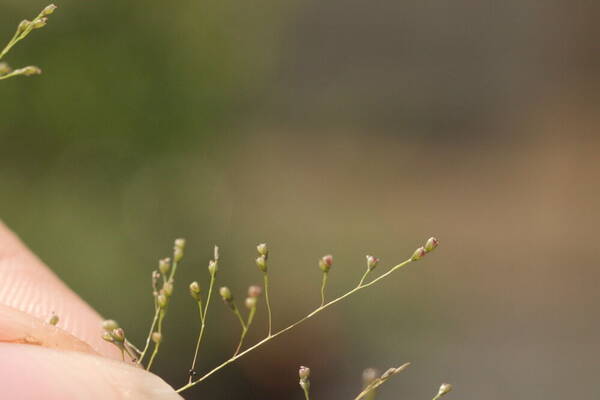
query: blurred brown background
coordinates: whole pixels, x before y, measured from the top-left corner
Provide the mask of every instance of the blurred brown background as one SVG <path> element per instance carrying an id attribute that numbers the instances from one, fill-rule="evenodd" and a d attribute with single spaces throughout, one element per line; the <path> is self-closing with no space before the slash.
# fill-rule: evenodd
<path id="1" fill-rule="evenodd" d="M 156 371 L 177 387 L 185 380 L 197 331 L 194 307 L 184 288 L 194 278 L 207 285 L 206 266 L 214 243 L 222 246 L 220 284 L 228 284 L 240 299 L 247 286 L 262 279 L 254 264 L 255 244 L 266 240 L 271 248 L 272 297 L 276 327 L 282 327 L 318 306 L 320 275 L 315 262 L 323 253 L 334 253 L 329 294 L 341 294 L 359 280 L 367 253 L 382 257 L 381 270 L 406 258 L 431 235 L 440 237 L 441 247 L 431 256 L 338 306 L 217 375 L 187 394 L 187 398 L 234 399 L 301 399 L 296 367 L 309 364 L 313 371 L 312 387 L 315 399 L 351 399 L 360 389 L 360 372 L 371 365 L 382 369 L 410 360 L 414 366 L 383 387 L 379 399 L 430 399 L 442 381 L 454 383 L 453 399 L 593 399 L 599 397 L 598 248 L 595 240 L 599 196 L 600 58 L 597 2 L 512 0 L 502 1 L 295 1 L 146 1 L 140 2 L 63 1 L 47 27 L 16 47 L 6 60 L 15 66 L 34 63 L 44 68 L 44 76 L 3 81 L 0 85 L 0 215 L 65 281 L 103 314 L 117 319 L 141 343 L 153 311 L 148 278 L 158 259 L 169 254 L 173 237 L 187 237 L 189 245 L 166 327 L 165 351 L 159 355 Z M 233 350 L 238 333 L 235 319 L 218 300 L 211 310 L 201 369 L 217 364 Z M 0 8 L 0 35 L 8 40 L 18 22 L 47 4 L 36 0 L 5 0 Z M 263 311 L 250 337 L 256 341 L 266 329 Z"/>

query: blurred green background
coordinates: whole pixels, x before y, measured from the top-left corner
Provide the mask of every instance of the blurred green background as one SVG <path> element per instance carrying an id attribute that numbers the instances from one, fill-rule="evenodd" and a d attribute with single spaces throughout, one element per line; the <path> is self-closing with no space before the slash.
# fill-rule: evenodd
<path id="1" fill-rule="evenodd" d="M 17 46 L 6 59 L 12 66 L 40 65 L 44 76 L 6 80 L 0 86 L 0 216 L 66 282 L 101 313 L 119 320 L 131 336 L 141 342 L 153 313 L 149 277 L 159 258 L 169 255 L 173 237 L 187 237 L 188 249 L 166 326 L 165 351 L 158 357 L 157 372 L 176 387 L 185 381 L 199 324 L 185 286 L 195 278 L 207 286 L 206 266 L 215 243 L 221 246 L 220 284 L 228 284 L 239 298 L 261 277 L 254 264 L 256 242 L 269 242 L 275 327 L 282 327 L 318 306 L 320 277 L 316 261 L 324 253 L 334 253 L 335 264 L 330 275 L 330 295 L 341 294 L 359 280 L 367 253 L 382 257 L 381 270 L 406 258 L 432 234 L 441 238 L 441 248 L 422 262 L 338 306 L 188 392 L 186 398 L 233 399 L 301 399 L 296 367 L 309 364 L 313 371 L 312 388 L 316 399 L 350 399 L 359 391 L 361 371 L 367 367 L 385 368 L 410 360 L 413 366 L 382 389 L 380 399 L 430 399 L 443 380 L 455 384 L 455 399 L 540 399 L 597 398 L 598 344 L 598 247 L 595 242 L 599 196 L 600 58 L 597 2 L 514 0 L 498 1 L 294 1 L 146 1 L 62 1 L 47 26 Z M 235 317 L 217 300 L 211 313 L 200 369 L 215 365 L 233 350 L 238 334 Z M 47 3 L 30 0 L 4 0 L 0 9 L 0 36 L 8 40 L 19 20 L 32 16 Z M 256 341 L 266 328 L 263 311 L 250 337 Z"/>

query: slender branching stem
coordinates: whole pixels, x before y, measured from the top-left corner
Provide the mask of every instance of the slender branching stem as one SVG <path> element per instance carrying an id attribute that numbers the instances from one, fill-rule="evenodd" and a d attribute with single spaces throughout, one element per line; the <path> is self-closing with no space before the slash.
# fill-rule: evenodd
<path id="1" fill-rule="evenodd" d="M 228 365 L 236 361 L 240 358 L 265 344 L 271 340 L 291 330 L 324 310 L 357 292 L 370 286 L 384 279 L 394 272 L 412 262 L 413 258 L 411 258 L 391 268 L 385 273 L 367 283 L 364 283 L 331 301 L 319 307 L 299 320 L 273 334 L 271 334 L 250 347 L 225 361 L 199 378 L 183 386 L 175 391 L 179 393 L 192 387 L 205 380 Z"/>
<path id="2" fill-rule="evenodd" d="M 242 327 L 242 331 L 238 345 L 233 355 L 234 356 L 238 354 L 242 347 L 243 343 L 251 324 L 252 324 L 256 311 L 256 307 L 252 307 L 250 310 L 249 315 L 247 321 L 244 326 L 243 324 Z"/>
<path id="3" fill-rule="evenodd" d="M 322 308 L 325 303 L 325 291 L 327 283 L 328 274 L 327 272 L 323 272 L 321 288 L 321 303 L 320 305 Z"/>
<path id="4" fill-rule="evenodd" d="M 147 366 L 146 365 L 146 370 L 148 370 L 149 371 L 151 367 L 158 352 L 160 345 L 161 341 L 157 343 L 156 342 L 151 356 Z M 162 334 L 162 325 L 165 315 L 165 311 L 164 309 L 160 309 L 159 314 L 157 332 Z"/>
<path id="5" fill-rule="evenodd" d="M 358 285 L 359 286 L 361 286 L 364 282 L 368 275 L 371 271 L 371 269 L 367 269 L 365 273 L 363 275 Z"/>
<path id="6" fill-rule="evenodd" d="M 145 346 L 141 353 L 137 362 L 137 364 L 141 364 L 143 360 L 146 355 L 150 345 L 152 334 L 153 333 L 159 317 L 160 309 L 156 303 L 156 299 L 155 301 L 155 312 L 148 335 L 146 341 Z"/>
<path id="7" fill-rule="evenodd" d="M 263 275 L 264 279 L 265 296 L 265 300 L 268 314 L 268 337 L 272 336 L 272 315 L 269 296 L 269 281 L 268 272 L 265 271 Z"/>
<path id="8" fill-rule="evenodd" d="M 214 285 L 216 280 L 215 278 L 215 274 L 213 273 L 210 280 L 208 293 L 205 305 L 203 311 L 202 309 L 201 300 L 198 304 L 201 323 L 200 331 L 197 339 L 195 351 L 192 363 L 190 370 L 194 371 L 198 357 L 200 346 L 202 341 L 206 323 L 206 317 Z M 190 375 L 188 383 L 192 382 L 193 377 L 194 376 Z"/>

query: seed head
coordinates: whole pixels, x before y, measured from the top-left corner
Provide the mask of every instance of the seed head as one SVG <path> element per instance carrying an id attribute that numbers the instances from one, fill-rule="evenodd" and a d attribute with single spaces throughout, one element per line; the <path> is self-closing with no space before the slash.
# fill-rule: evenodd
<path id="1" fill-rule="evenodd" d="M 372 368 L 368 368 L 363 371 L 362 378 L 363 382 L 363 386 L 366 387 L 370 384 L 376 379 L 378 378 L 379 374 L 379 373 L 376 369 Z"/>
<path id="2" fill-rule="evenodd" d="M 439 242 L 435 237 L 432 237 L 428 239 L 424 247 L 427 252 L 431 252 L 433 250 L 438 246 Z"/>
<path id="3" fill-rule="evenodd" d="M 159 344 L 162 340 L 162 334 L 158 332 L 153 332 L 151 336 L 152 341 L 157 344 Z"/>
<path id="4" fill-rule="evenodd" d="M 20 33 L 24 32 L 28 28 L 31 23 L 31 21 L 25 19 L 20 22 L 18 26 L 17 31 Z"/>
<path id="5" fill-rule="evenodd" d="M 426 251 L 424 247 L 418 247 L 420 248 L 416 249 L 411 258 L 412 261 L 416 261 L 420 259 L 425 256 L 427 252 Z"/>
<path id="6" fill-rule="evenodd" d="M 54 4 L 50 4 L 43 9 L 41 13 L 42 16 L 47 16 L 53 13 L 57 8 L 58 7 Z"/>
<path id="7" fill-rule="evenodd" d="M 442 383 L 439 389 L 437 396 L 440 397 L 450 392 L 453 388 L 453 387 L 451 384 L 447 383 Z"/>
<path id="8" fill-rule="evenodd" d="M 38 75 L 42 73 L 42 71 L 39 67 L 33 66 L 27 66 L 25 67 L 20 69 L 14 72 L 21 72 L 19 73 L 26 76 L 37 75 Z"/>
<path id="9" fill-rule="evenodd" d="M 119 328 L 112 330 L 111 334 L 114 340 L 118 342 L 124 342 L 125 338 L 125 333 L 123 329 L 122 328 Z"/>
<path id="10" fill-rule="evenodd" d="M 34 29 L 38 29 L 43 27 L 46 26 L 47 22 L 47 18 L 45 17 L 43 17 L 35 20 L 31 23 L 31 27 Z"/>
<path id="11" fill-rule="evenodd" d="M 4 62 L 0 62 L 0 75 L 4 75 L 10 73 L 12 70 L 8 64 Z"/>
<path id="12" fill-rule="evenodd" d="M 330 269 L 333 263 L 333 256 L 331 255 L 324 255 L 319 261 L 319 268 L 325 273 L 329 272 Z"/>
<path id="13" fill-rule="evenodd" d="M 245 306 L 249 309 L 256 307 L 257 301 L 257 297 L 247 297 L 245 300 Z"/>
<path id="14" fill-rule="evenodd" d="M 265 260 L 268 256 L 268 250 L 267 245 L 266 243 L 262 243 L 258 245 L 257 244 L 257 248 L 258 254 L 265 257 Z"/>
<path id="15" fill-rule="evenodd" d="M 374 256 L 368 255 L 366 257 L 368 270 L 370 271 L 374 269 L 378 264 L 380 260 L 380 259 Z"/>
<path id="16" fill-rule="evenodd" d="M 157 302 L 159 307 L 162 309 L 166 308 L 166 307 L 168 303 L 168 298 L 164 293 L 160 293 L 157 297 Z"/>
<path id="17" fill-rule="evenodd" d="M 170 268 L 170 258 L 164 258 L 160 260 L 159 261 L 159 266 L 158 268 L 161 274 L 165 275 L 169 272 Z"/>
<path id="18" fill-rule="evenodd" d="M 310 376 L 310 367 L 300 366 L 299 371 L 299 376 L 301 380 L 307 380 Z"/>
<path id="19" fill-rule="evenodd" d="M 197 281 L 193 281 L 195 282 L 190 283 L 189 288 L 191 297 L 198 301 L 200 300 L 200 294 L 201 290 L 200 286 Z"/>
<path id="20" fill-rule="evenodd" d="M 229 303 L 230 303 L 233 301 L 233 297 L 231 292 L 229 288 L 224 286 L 220 288 L 219 292 L 224 302 Z"/>
<path id="21" fill-rule="evenodd" d="M 173 291 L 173 284 L 170 282 L 166 282 L 163 284 L 162 293 L 163 293 L 168 297 L 170 297 L 172 295 Z"/>
<path id="22" fill-rule="evenodd" d="M 208 270 L 210 275 L 213 276 L 215 275 L 218 270 L 218 265 L 216 261 L 212 260 L 211 260 L 208 265 Z"/>
<path id="23" fill-rule="evenodd" d="M 256 264 L 260 271 L 264 272 L 263 273 L 267 272 L 267 265 L 266 258 L 264 255 L 260 255 L 256 260 Z"/>
<path id="24" fill-rule="evenodd" d="M 253 297 L 255 298 L 260 296 L 262 292 L 262 288 L 259 286 L 255 285 L 248 287 L 248 295 L 249 297 Z"/>
<path id="25" fill-rule="evenodd" d="M 102 328 L 106 331 L 110 332 L 114 330 L 115 329 L 119 328 L 119 324 L 114 320 L 106 320 L 102 322 Z"/>
<path id="26" fill-rule="evenodd" d="M 183 258 L 185 245 L 185 239 L 180 238 L 175 240 L 174 245 L 174 251 L 173 255 L 174 259 L 175 262 L 179 262 Z"/>

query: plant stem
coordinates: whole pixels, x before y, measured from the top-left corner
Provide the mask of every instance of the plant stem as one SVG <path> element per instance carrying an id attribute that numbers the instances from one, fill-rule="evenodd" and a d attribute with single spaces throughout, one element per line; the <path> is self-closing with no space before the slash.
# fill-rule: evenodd
<path id="1" fill-rule="evenodd" d="M 321 303 L 320 305 L 322 308 L 325 303 L 325 290 L 327 283 L 328 274 L 327 272 L 323 272 L 322 282 L 321 287 Z"/>
<path id="2" fill-rule="evenodd" d="M 369 269 L 367 269 L 367 270 L 363 275 L 358 285 L 359 286 L 361 286 L 367 277 L 371 270 Z"/>
<path id="3" fill-rule="evenodd" d="M 153 351 L 147 366 L 145 369 L 149 371 L 151 367 L 158 352 L 160 345 L 161 342 L 159 342 L 155 344 Z M 165 314 L 165 310 L 161 309 L 159 313 L 158 324 L 157 332 L 162 334 L 162 324 Z"/>
<path id="4" fill-rule="evenodd" d="M 201 322 L 201 326 L 196 345 L 194 356 L 190 370 L 194 371 L 196 364 L 199 352 L 200 346 L 205 328 L 206 317 L 208 308 L 210 303 L 211 296 L 215 281 L 215 274 L 211 274 L 211 278 L 206 303 L 204 307 L 204 311 L 202 311 L 201 304 L 199 302 L 199 311 Z M 192 382 L 192 374 L 189 378 L 188 384 Z"/>
<path id="5" fill-rule="evenodd" d="M 305 396 L 305 400 L 310 400 L 309 393 L 309 389 L 307 387 L 303 387 L 304 394 Z"/>
<path id="6" fill-rule="evenodd" d="M 141 364 L 149 348 L 152 335 L 158 319 L 160 310 L 157 304 L 155 304 L 155 312 L 151 326 L 146 340 L 145 346 L 137 362 L 138 365 Z"/>
<path id="7" fill-rule="evenodd" d="M 266 305 L 268 313 L 268 337 L 272 337 L 272 314 L 270 305 L 269 292 L 269 283 L 268 272 L 264 272 L 264 279 L 265 295 Z"/>
<path id="8" fill-rule="evenodd" d="M 246 335 L 249 329 L 254 317 L 256 311 L 256 307 L 252 307 L 249 314 L 248 319 L 245 325 L 246 326 L 242 325 L 242 332 L 239 343 L 233 355 L 234 356 L 238 354 L 243 344 Z"/>
<path id="9" fill-rule="evenodd" d="M 385 273 L 369 282 L 358 286 L 335 299 L 321 306 L 297 321 L 287 327 L 282 329 L 277 332 L 266 337 L 257 343 L 236 355 L 225 361 L 221 364 L 214 368 L 198 379 L 187 384 L 176 390 L 179 393 L 196 385 L 233 362 L 265 344 L 276 337 L 294 328 L 324 310 L 357 292 L 374 284 L 385 278 L 397 270 L 407 265 L 414 260 L 409 259 L 393 267 Z"/>

